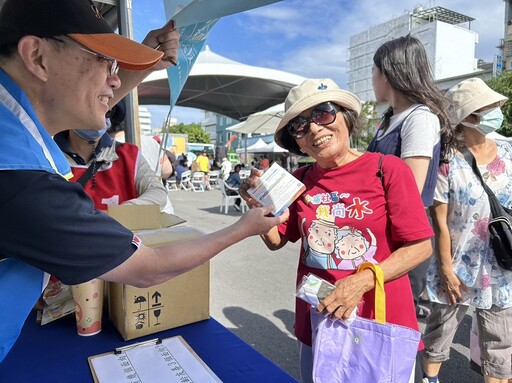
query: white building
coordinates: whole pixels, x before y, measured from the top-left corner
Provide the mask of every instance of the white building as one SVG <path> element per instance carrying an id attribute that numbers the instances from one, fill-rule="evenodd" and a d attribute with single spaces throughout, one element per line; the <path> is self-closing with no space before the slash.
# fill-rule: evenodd
<path id="1" fill-rule="evenodd" d="M 229 119 L 229 117 L 226 117 L 213 112 L 207 111 L 205 111 L 204 115 L 204 119 L 202 124 L 204 131 L 210 135 L 211 139 L 210 143 L 216 145 L 217 133 L 218 119 L 225 117 L 223 118 Z"/>
<path id="2" fill-rule="evenodd" d="M 143 135 L 153 135 L 151 118 L 151 114 L 146 106 L 139 106 L 139 115 L 140 133 Z"/>
<path id="3" fill-rule="evenodd" d="M 475 56 L 475 46 L 478 42 L 478 34 L 469 29 L 474 18 L 440 7 L 425 9 L 418 7 L 412 12 L 408 12 L 389 21 L 372 27 L 367 30 L 350 37 L 349 56 L 348 89 L 359 96 L 362 101 L 375 101 L 371 78 L 371 70 L 373 63 L 373 55 L 381 44 L 392 39 L 409 34 L 419 39 L 425 46 L 434 77 L 440 89 L 445 90 L 467 77 L 489 77 L 488 72 L 478 68 Z"/>

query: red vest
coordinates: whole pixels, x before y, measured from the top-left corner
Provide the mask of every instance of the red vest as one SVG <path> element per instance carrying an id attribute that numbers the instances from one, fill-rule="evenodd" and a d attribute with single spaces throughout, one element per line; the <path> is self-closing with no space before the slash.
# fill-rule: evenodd
<path id="1" fill-rule="evenodd" d="M 91 177 L 84 187 L 84 189 L 94 202 L 95 208 L 99 210 L 107 210 L 110 204 L 118 205 L 128 200 L 138 197 L 135 180 L 138 160 L 139 150 L 136 145 L 126 143 L 116 147 L 116 152 L 119 158 L 100 170 L 98 170 L 94 176 L 95 180 Z M 75 166 L 71 167 L 73 174 L 71 181 L 77 181 L 86 171 L 89 165 L 83 166 Z M 93 189 L 93 182 L 95 186 Z"/>

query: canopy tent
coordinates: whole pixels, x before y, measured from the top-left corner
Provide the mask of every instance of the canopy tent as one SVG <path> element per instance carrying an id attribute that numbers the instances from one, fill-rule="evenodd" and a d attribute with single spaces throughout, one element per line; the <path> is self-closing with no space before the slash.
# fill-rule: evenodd
<path id="1" fill-rule="evenodd" d="M 277 142 L 273 141 L 267 145 L 267 148 L 269 152 L 274 153 L 282 153 L 287 152 L 289 151 L 285 149 L 276 144 L 276 143 Z"/>
<path id="2" fill-rule="evenodd" d="M 230 117 L 237 120 L 244 120 L 250 115 L 282 102 L 292 87 L 303 82 L 304 77 L 277 70 L 246 65 L 226 58 L 213 52 L 206 46 L 204 50 L 200 52 L 180 95 L 177 101 L 176 106 L 191 107 L 206 110 Z M 138 98 L 140 104 L 168 105 L 170 97 L 167 70 L 152 72 L 138 87 Z"/>
<path id="3" fill-rule="evenodd" d="M 244 121 L 227 128 L 228 131 L 234 131 L 239 133 L 250 134 L 256 133 L 261 134 L 273 134 L 284 114 L 284 103 L 280 103 L 260 112 L 255 113 L 251 115 Z"/>
<path id="4" fill-rule="evenodd" d="M 268 146 L 266 142 L 262 140 L 264 139 L 259 138 L 254 144 L 248 147 L 239 149 L 236 150 L 237 153 L 266 153 L 268 150 Z"/>

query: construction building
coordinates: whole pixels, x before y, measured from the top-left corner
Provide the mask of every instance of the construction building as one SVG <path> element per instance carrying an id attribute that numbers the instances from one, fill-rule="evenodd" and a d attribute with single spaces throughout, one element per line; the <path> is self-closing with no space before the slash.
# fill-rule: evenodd
<path id="1" fill-rule="evenodd" d="M 354 35 L 350 36 L 349 56 L 348 89 L 359 96 L 362 101 L 375 101 L 371 78 L 371 71 L 373 63 L 373 56 L 378 47 L 385 42 L 395 38 L 409 34 L 419 39 L 425 46 L 434 78 L 439 88 L 444 91 L 466 78 L 473 77 L 480 77 L 485 80 L 491 78 L 493 74 L 493 65 L 481 65 L 475 57 L 475 49 L 478 42 L 478 34 L 471 30 L 471 22 L 475 19 L 439 6 L 427 9 L 419 6 L 412 12 L 408 12 L 391 20 Z"/>

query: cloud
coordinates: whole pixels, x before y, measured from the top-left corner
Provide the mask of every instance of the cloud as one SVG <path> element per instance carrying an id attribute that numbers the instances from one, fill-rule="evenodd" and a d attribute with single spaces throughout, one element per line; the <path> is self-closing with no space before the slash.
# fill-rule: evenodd
<path id="1" fill-rule="evenodd" d="M 319 2 L 286 1 L 262 8 L 251 13 L 254 18 L 264 18 L 268 28 L 259 31 L 268 34 L 269 41 L 275 41 L 271 34 L 279 36 L 278 42 L 284 50 L 265 62 L 271 67 L 292 72 L 307 77 L 331 77 L 342 86 L 346 86 L 348 63 L 348 49 L 351 36 L 413 11 L 418 4 L 409 0 L 396 0 L 392 2 L 378 2 L 374 0 L 363 0 L 361 1 Z M 482 2 L 471 2 L 455 0 L 448 0 L 438 5 L 474 18 L 470 28 L 479 34 L 479 42 L 476 46 L 476 57 L 491 61 L 497 51 L 496 47 L 503 32 L 504 5 L 490 7 Z M 283 14 L 289 17 L 290 22 L 277 24 L 275 21 L 281 20 Z M 422 6 L 426 9 L 436 5 L 432 0 Z M 469 27 L 466 22 L 463 27 Z M 250 23 L 247 27 L 252 28 Z"/>
<path id="2" fill-rule="evenodd" d="M 345 78 L 348 40 L 340 38 L 339 28 L 334 27 L 341 24 L 343 11 L 343 3 L 333 2 L 322 1 L 286 1 L 251 11 L 247 13 L 244 23 L 238 24 L 239 27 L 254 34 L 260 35 L 267 48 L 272 48 L 272 54 L 266 56 L 258 65 L 286 71 L 306 77 L 315 78 L 331 77 L 337 82 L 345 83 Z"/>

